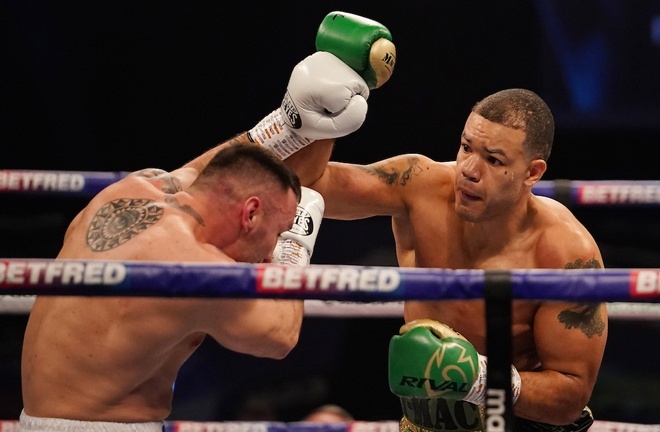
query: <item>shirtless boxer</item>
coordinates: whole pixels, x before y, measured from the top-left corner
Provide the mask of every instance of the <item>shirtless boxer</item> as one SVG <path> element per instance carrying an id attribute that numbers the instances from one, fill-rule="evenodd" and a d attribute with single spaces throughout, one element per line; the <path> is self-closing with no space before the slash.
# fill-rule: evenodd
<path id="1" fill-rule="evenodd" d="M 303 301 L 262 299 L 182 299 L 39 296 L 35 302 L 26 328 L 22 361 L 23 409 L 19 425 L 21 431 L 160 431 L 170 411 L 174 381 L 180 367 L 208 335 L 228 349 L 259 357 L 284 358 L 297 342 L 303 314 Z M 291 265 L 308 265 L 323 213 L 323 199 L 318 193 L 300 186 L 300 179 L 276 157 L 282 149 L 241 143 L 238 137 L 210 150 L 172 173 L 152 168 L 134 173 L 101 191 L 70 223 L 58 259 L 232 262 L 274 262 Z M 357 130 L 365 119 L 369 82 L 375 87 L 386 81 L 369 66 L 359 75 L 353 68 L 361 69 L 358 56 L 351 67 L 327 50 L 308 57 L 295 68 L 288 86 L 287 101 L 306 110 L 302 112 L 303 130 L 315 136 L 341 137 Z M 364 36 L 376 40 L 388 32 L 377 23 L 348 14 L 340 16 L 329 15 L 319 29 L 323 43 L 332 41 L 330 50 L 342 49 L 336 42 L 337 32 L 348 31 L 359 45 Z M 279 109 L 253 130 L 264 132 L 272 120 L 282 121 Z M 316 173 L 301 170 L 303 181 Z"/>
<path id="2" fill-rule="evenodd" d="M 161 430 L 161 421 L 169 414 L 174 381 L 181 365 L 209 335 L 228 349 L 260 357 L 283 358 L 296 345 L 303 314 L 302 302 L 275 300 L 121 298 L 37 296 L 25 333 L 22 367 L 24 410 L 21 416 L 21 430 L 63 430 L 70 427 L 101 428 L 102 423 L 78 425 L 70 420 L 134 423 L 132 430 Z M 210 151 L 173 172 L 151 169 L 135 172 L 102 191 L 77 215 L 68 228 L 58 259 L 188 261 L 224 263 L 269 261 L 280 234 L 291 228 L 301 191 L 298 178 L 267 150 L 238 143 L 219 151 Z"/>
<path id="3" fill-rule="evenodd" d="M 456 162 L 437 162 L 418 154 L 406 154 L 365 166 L 328 161 L 333 144 L 332 140 L 318 141 L 302 149 L 287 160 L 294 169 L 316 174 L 319 179 L 309 185 L 325 197 L 327 218 L 349 220 L 381 215 L 391 215 L 398 259 L 400 266 L 464 269 L 557 268 L 601 268 L 602 256 L 592 236 L 567 208 L 554 200 L 533 195 L 532 188 L 545 172 L 554 136 L 554 121 L 547 105 L 532 91 L 511 88 L 489 96 L 475 105 L 468 117 L 461 135 Z M 513 307 L 513 341 L 514 410 L 520 430 L 572 424 L 567 430 L 585 429 L 593 420 L 585 407 L 592 393 L 604 352 L 607 335 L 607 316 L 604 304 L 515 301 Z M 410 431 L 480 430 L 478 410 L 474 405 L 458 400 L 467 396 L 467 391 L 447 398 L 429 398 L 425 388 L 412 395 L 398 380 L 391 380 L 390 387 L 401 399 L 404 415 L 402 428 Z M 480 354 L 486 355 L 486 331 L 483 301 L 405 302 L 405 322 L 402 338 L 415 327 L 422 327 L 428 336 L 436 336 L 426 319 L 441 322 L 463 335 Z M 416 358 L 412 343 L 396 345 L 394 355 L 405 355 L 410 362 L 428 361 Z M 483 405 L 483 394 L 471 394 L 470 400 Z M 427 343 L 441 345 L 438 338 L 426 337 Z M 481 379 L 485 379 L 485 364 L 481 364 Z M 451 416 L 444 415 L 448 407 L 453 410 Z"/>

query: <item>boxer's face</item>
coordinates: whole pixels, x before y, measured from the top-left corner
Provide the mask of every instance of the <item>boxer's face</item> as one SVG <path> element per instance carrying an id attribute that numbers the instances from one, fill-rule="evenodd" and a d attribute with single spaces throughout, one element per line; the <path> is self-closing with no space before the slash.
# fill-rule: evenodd
<path id="1" fill-rule="evenodd" d="M 461 142 L 456 161 L 455 208 L 459 216 L 468 221 L 475 222 L 489 220 L 511 211 L 523 192 L 529 173 L 529 162 L 523 151 L 523 142 L 525 138 L 525 132 L 491 122 L 477 114 L 471 113 L 466 122 L 461 138 Z"/>
<path id="2" fill-rule="evenodd" d="M 297 200 L 294 192 L 290 189 L 285 192 L 279 190 L 263 196 L 258 206 L 253 209 L 250 218 L 250 226 L 233 247 L 234 254 L 227 254 L 237 261 L 251 263 L 270 262 L 275 247 L 280 234 L 291 229 L 297 208 Z"/>

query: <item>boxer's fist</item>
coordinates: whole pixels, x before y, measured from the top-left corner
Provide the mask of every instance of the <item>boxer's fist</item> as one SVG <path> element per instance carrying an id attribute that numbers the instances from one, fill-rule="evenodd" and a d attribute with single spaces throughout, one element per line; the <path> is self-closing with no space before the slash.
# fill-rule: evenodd
<path id="1" fill-rule="evenodd" d="M 317 52 L 299 63 L 293 70 L 281 108 L 287 125 L 300 135 L 310 139 L 338 138 L 358 130 L 366 118 L 369 90 L 364 80 L 353 70 L 337 57 L 327 52 Z"/>
<path id="2" fill-rule="evenodd" d="M 309 265 L 318 233 L 323 217 L 325 206 L 323 197 L 317 192 L 306 187 L 302 187 L 302 196 L 297 208 L 295 219 L 292 228 L 288 231 L 281 234 L 273 253 L 272 263 L 301 266 L 305 266 Z"/>
<path id="3" fill-rule="evenodd" d="M 325 17 L 318 29 L 316 39 L 316 47 L 318 51 L 326 51 L 335 55 L 361 75 L 371 89 L 377 88 L 384 84 L 392 75 L 396 60 L 396 49 L 390 31 L 383 25 L 373 20 L 349 13 L 336 11 L 329 14 Z"/>
<path id="4" fill-rule="evenodd" d="M 267 116 L 248 132 L 248 137 L 251 141 L 267 147 L 282 160 L 316 140 L 344 137 L 360 128 L 366 117 L 369 90 L 380 86 L 390 78 L 395 64 L 396 52 L 389 30 L 378 22 L 355 15 L 341 12 L 333 12 L 325 17 L 318 30 L 316 40 L 317 52 L 299 63 L 292 72 L 285 96 L 280 107 Z"/>
<path id="5" fill-rule="evenodd" d="M 463 337 L 444 324 L 430 320 L 414 320 L 401 327 L 400 334 L 392 337 L 389 348 L 389 384 L 391 392 L 400 397 L 439 397 L 451 399 L 462 399 L 469 393 L 479 374 L 479 355 L 473 346 Z"/>
<path id="6" fill-rule="evenodd" d="M 400 334 L 393 337 L 390 342 L 389 353 L 389 383 L 391 392 L 400 397 L 437 397 L 462 400 L 484 407 L 487 381 L 487 357 L 480 355 L 468 340 L 444 324 L 428 319 L 413 320 L 401 327 Z M 512 402 L 516 402 L 520 394 L 521 386 L 521 378 L 515 367 L 511 364 Z"/>
<path id="7" fill-rule="evenodd" d="M 315 140 L 337 138 L 350 134 L 360 127 L 366 118 L 369 90 L 367 85 L 360 75 L 335 56 L 327 52 L 317 52 L 300 62 L 294 69 L 291 75 L 285 96 L 280 107 L 274 111 L 249 131 L 249 139 L 268 148 L 280 158 L 284 159 Z"/>

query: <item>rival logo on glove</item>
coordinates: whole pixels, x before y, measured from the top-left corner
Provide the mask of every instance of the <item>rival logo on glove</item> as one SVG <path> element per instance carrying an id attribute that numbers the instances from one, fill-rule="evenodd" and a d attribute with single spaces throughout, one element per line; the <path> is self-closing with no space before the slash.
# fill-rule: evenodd
<path id="1" fill-rule="evenodd" d="M 466 382 L 446 381 L 440 381 L 438 384 L 434 379 L 423 377 L 404 376 L 401 377 L 400 385 L 421 388 L 428 384 L 431 391 L 439 391 L 448 390 L 467 393 L 470 389 Z"/>
<path id="2" fill-rule="evenodd" d="M 281 110 L 284 114 L 284 120 L 290 128 L 295 129 L 300 129 L 302 126 L 302 122 L 300 114 L 297 109 L 288 91 L 287 91 L 282 102 L 281 106 Z"/>

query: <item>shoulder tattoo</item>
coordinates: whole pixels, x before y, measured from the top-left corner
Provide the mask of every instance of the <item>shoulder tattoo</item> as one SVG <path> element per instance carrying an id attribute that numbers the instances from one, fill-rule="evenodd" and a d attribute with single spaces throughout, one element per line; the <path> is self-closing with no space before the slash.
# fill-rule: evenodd
<path id="1" fill-rule="evenodd" d="M 167 194 L 169 195 L 165 195 L 165 202 L 170 205 L 183 212 L 191 216 L 195 219 L 198 224 L 204 226 L 205 224 L 203 219 L 195 209 L 187 204 L 183 205 L 180 204 L 174 195 Z"/>
<path id="2" fill-rule="evenodd" d="M 87 234 L 87 245 L 93 252 L 102 252 L 110 250 L 127 242 L 159 221 L 163 215 L 164 209 L 159 203 L 148 199 L 137 199 L 121 198 L 109 202 L 102 206 L 94 216 L 88 227 Z"/>
<path id="3" fill-rule="evenodd" d="M 182 186 L 179 179 L 171 174 L 164 170 L 160 169 L 150 168 L 152 169 L 146 169 L 133 173 L 137 176 L 155 180 L 162 182 L 161 191 L 165 193 L 175 193 L 182 190 Z"/>
<path id="4" fill-rule="evenodd" d="M 574 263 L 568 263 L 565 265 L 565 269 L 570 269 L 593 268 L 602 268 L 601 263 L 597 259 L 593 258 L 586 261 L 586 262 L 581 259 L 577 259 Z"/>
<path id="5" fill-rule="evenodd" d="M 407 158 L 408 166 L 405 170 L 401 171 L 397 168 L 389 167 L 387 163 L 378 164 L 373 166 L 363 167 L 363 169 L 385 181 L 388 185 L 397 185 L 406 186 L 408 182 L 412 179 L 413 175 L 422 171 L 418 164 L 420 158 L 414 157 Z"/>
<path id="6" fill-rule="evenodd" d="M 565 329 L 579 328 L 589 339 L 595 335 L 602 336 L 605 325 L 600 314 L 599 304 L 595 303 L 586 303 L 577 305 L 561 312 L 558 316 L 558 320 L 565 325 Z M 590 259 L 585 262 L 581 258 L 572 263 L 567 263 L 564 268 L 569 269 L 592 268 L 602 268 L 601 263 L 595 259 Z"/>

